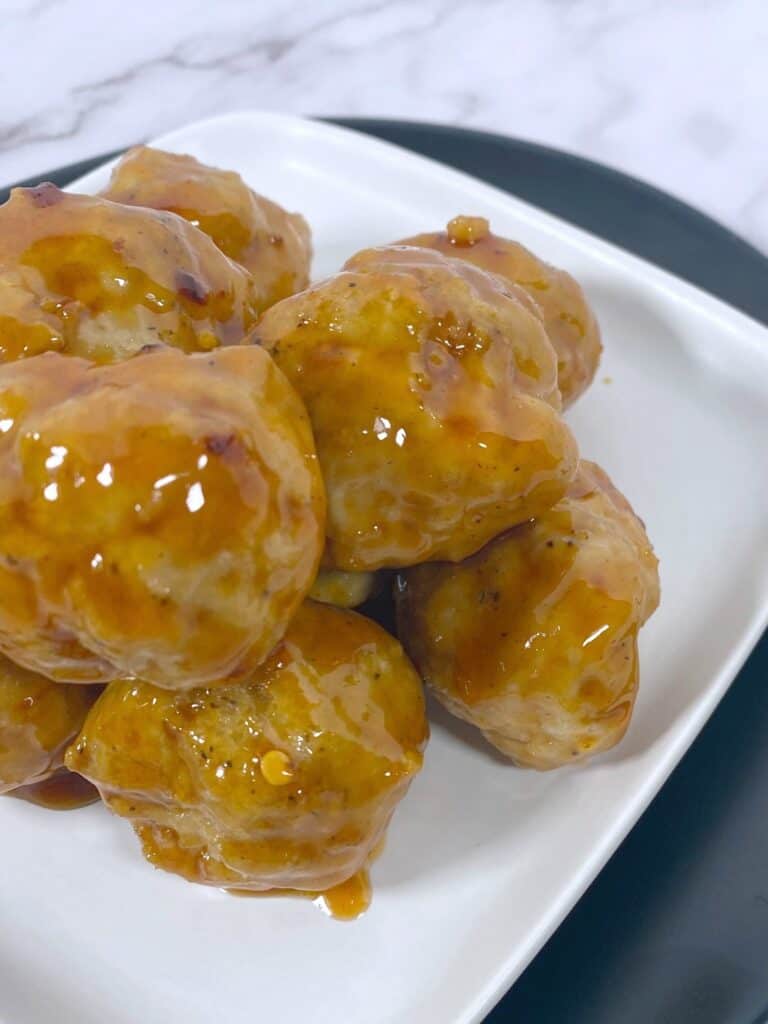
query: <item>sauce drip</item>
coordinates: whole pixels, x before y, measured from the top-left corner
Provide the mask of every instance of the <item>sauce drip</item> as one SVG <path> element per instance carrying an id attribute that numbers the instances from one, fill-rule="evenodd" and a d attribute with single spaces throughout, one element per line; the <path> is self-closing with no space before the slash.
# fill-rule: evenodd
<path id="1" fill-rule="evenodd" d="M 317 895 L 314 900 L 315 905 L 319 906 L 329 915 L 338 920 L 352 920 L 358 917 L 366 911 L 370 905 L 372 892 L 369 876 L 366 869 L 358 872 L 349 879 Z"/>
<path id="2" fill-rule="evenodd" d="M 347 880 L 322 892 L 317 892 L 275 888 L 264 891 L 256 891 L 240 888 L 227 889 L 228 894 L 239 897 L 261 897 L 290 896 L 310 899 L 327 914 L 337 920 L 352 920 L 363 914 L 371 905 L 372 889 L 367 869 L 362 869 Z M 376 856 L 381 851 L 377 849 Z"/>
<path id="3" fill-rule="evenodd" d="M 82 776 L 64 769 L 41 781 L 14 790 L 10 795 L 50 810 L 73 810 L 93 803 L 99 800 L 98 790 Z"/>

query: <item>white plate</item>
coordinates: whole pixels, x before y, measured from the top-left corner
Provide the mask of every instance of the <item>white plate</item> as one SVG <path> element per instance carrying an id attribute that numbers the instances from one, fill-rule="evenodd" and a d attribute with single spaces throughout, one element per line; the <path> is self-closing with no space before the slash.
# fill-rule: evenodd
<path id="1" fill-rule="evenodd" d="M 8 1024 L 243 1024 L 258 1021 L 369 1024 L 469 1024 L 487 1012 L 568 912 L 675 766 L 734 677 L 768 620 L 768 331 L 725 305 L 636 258 L 467 176 L 363 135 L 314 122 L 267 114 L 236 114 L 186 127 L 156 142 L 241 173 L 254 188 L 307 215 L 315 234 L 317 275 L 331 272 L 356 249 L 440 226 L 458 211 L 489 216 L 496 232 L 512 236 L 577 275 L 598 311 L 607 350 L 596 383 L 569 416 L 585 455 L 603 464 L 643 516 L 662 563 L 662 607 L 642 634 L 642 690 L 630 731 L 618 749 L 587 766 L 541 775 L 501 765 L 479 744 L 463 743 L 442 718 L 435 724 L 424 770 L 392 824 L 385 853 L 374 868 L 375 897 L 369 914 L 353 924 L 335 923 L 302 899 L 236 899 L 156 871 L 142 860 L 129 826 L 96 807 L 60 816 L 14 800 L 0 800 L 0 1019 Z M 99 169 L 76 185 L 90 191 L 102 185 L 108 172 Z"/>

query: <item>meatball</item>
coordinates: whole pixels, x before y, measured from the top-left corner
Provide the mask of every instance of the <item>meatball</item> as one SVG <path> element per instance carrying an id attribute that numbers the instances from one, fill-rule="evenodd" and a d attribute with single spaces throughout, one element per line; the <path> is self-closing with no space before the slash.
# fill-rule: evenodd
<path id="1" fill-rule="evenodd" d="M 421 682 L 397 641 L 374 623 L 352 612 L 306 601 L 269 659 L 242 682 L 173 693 L 134 680 L 112 682 L 91 712 L 80 735 L 67 754 L 67 765 L 96 784 L 110 808 L 133 823 L 148 861 L 193 881 L 228 888 L 262 891 L 274 888 L 318 892 L 340 884 L 364 867 L 420 765 L 428 733 Z"/>
<path id="2" fill-rule="evenodd" d="M 164 343 L 189 351 L 206 351 L 224 344 L 239 343 L 259 312 L 252 280 L 243 268 L 226 257 L 207 236 L 176 215 L 118 205 L 103 198 L 65 193 L 49 183 L 33 188 L 12 190 L 10 200 L 0 207 L 0 363 L 52 350 L 86 357 L 105 364 L 126 357 L 150 343 Z"/>
<path id="3" fill-rule="evenodd" d="M 192 356 L 165 347 L 107 367 L 53 352 L 0 367 L 0 650 L 26 667 L 59 681 L 107 681 L 121 675 L 136 675 L 170 687 L 204 684 L 242 670 L 269 654 L 314 580 L 323 544 L 324 494 L 307 417 L 294 391 L 263 349 L 234 347 Z"/>
<path id="4" fill-rule="evenodd" d="M 236 173 L 206 166 L 190 156 L 139 146 L 128 151 L 116 166 L 104 195 L 116 202 L 172 212 L 184 218 L 207 234 L 226 255 L 242 264 L 253 276 L 259 309 L 263 309 L 307 286 L 312 252 L 309 228 L 302 215 L 288 212 L 274 202 L 253 192 Z"/>
<path id="5" fill-rule="evenodd" d="M 564 406 L 568 406 L 586 390 L 595 375 L 602 350 L 599 326 L 579 285 L 568 273 L 544 262 L 519 243 L 493 234 L 485 218 L 460 216 L 450 222 L 445 232 L 426 233 L 404 240 L 401 244 L 433 248 L 447 255 L 461 258 L 498 275 L 524 289 L 540 307 L 545 328 L 557 354 L 558 362 L 558 382 Z"/>
<path id="6" fill-rule="evenodd" d="M 101 688 L 58 684 L 18 666 L 0 655 L 0 794 L 42 781 L 62 767 L 65 748 L 78 734 Z"/>
<path id="7" fill-rule="evenodd" d="M 312 586 L 309 596 L 314 600 L 344 608 L 354 608 L 364 603 L 379 591 L 378 581 L 381 574 L 366 572 L 345 572 L 334 570 L 321 570 Z"/>
<path id="8" fill-rule="evenodd" d="M 350 571 L 366 571 L 439 559 L 458 560 L 472 553 L 503 530 L 544 511 L 561 498 L 577 464 L 576 444 L 560 417 L 555 354 L 538 319 L 516 298 L 513 287 L 473 266 L 426 249 L 391 247 L 366 251 L 350 259 L 343 272 L 269 309 L 251 336 L 266 347 L 303 397 L 312 423 L 329 502 L 324 567 Z"/>
<path id="9" fill-rule="evenodd" d="M 608 749 L 620 740 L 629 724 L 638 686 L 637 633 L 659 602 L 658 564 L 641 522 L 601 468 L 584 461 L 565 499 L 537 520 L 515 528 L 460 565 L 435 565 L 412 568 L 400 578 L 397 597 L 399 635 L 438 699 L 453 713 L 479 727 L 493 745 L 520 765 L 541 769 L 554 768 Z"/>

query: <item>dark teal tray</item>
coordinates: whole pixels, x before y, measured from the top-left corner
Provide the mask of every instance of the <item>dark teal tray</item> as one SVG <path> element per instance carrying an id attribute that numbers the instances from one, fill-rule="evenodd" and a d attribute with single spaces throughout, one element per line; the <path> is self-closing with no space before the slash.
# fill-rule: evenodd
<path id="1" fill-rule="evenodd" d="M 768 637 L 764 637 L 702 733 L 632 832 L 568 918 L 487 1020 L 487 1024 L 753 1024 L 768 1019 L 768 768 Z M 544 147 L 494 135 L 437 125 L 365 119 L 337 119 L 337 123 L 383 138 L 460 168 L 615 243 L 696 284 L 768 325 L 768 260 L 741 239 L 697 211 L 666 194 L 598 164 Z M 64 184 L 105 160 L 103 156 L 35 177 Z"/>

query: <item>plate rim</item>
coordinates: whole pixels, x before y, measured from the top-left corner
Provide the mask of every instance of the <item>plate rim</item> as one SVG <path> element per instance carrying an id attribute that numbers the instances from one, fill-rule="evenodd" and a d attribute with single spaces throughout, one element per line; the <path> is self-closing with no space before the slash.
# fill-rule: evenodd
<path id="1" fill-rule="evenodd" d="M 328 135 L 343 143 L 353 140 L 368 149 L 378 149 L 391 160 L 404 157 L 458 183 L 469 183 L 486 191 L 498 200 L 510 202 L 517 206 L 524 219 L 546 224 L 554 236 L 566 235 L 577 242 L 580 248 L 600 253 L 607 264 L 628 261 L 648 276 L 655 288 L 676 298 L 685 298 L 688 304 L 703 303 L 705 314 L 733 333 L 730 322 L 733 317 L 741 321 L 745 330 L 763 336 L 763 356 L 768 360 L 768 327 L 756 318 L 701 287 L 611 241 L 605 239 L 544 209 L 514 195 L 473 175 L 389 141 L 374 137 L 361 130 L 342 126 L 333 121 L 271 111 L 241 109 L 195 120 L 153 138 L 144 144 L 157 146 L 173 142 L 175 137 L 190 131 L 207 130 L 215 125 L 260 122 L 277 126 L 285 125 L 289 131 L 311 135 Z M 66 188 L 72 188 L 116 164 L 122 149 L 117 156 L 109 158 L 67 184 Z M 667 282 L 673 282 L 676 287 L 671 291 Z"/>
<path id="2" fill-rule="evenodd" d="M 275 112 L 238 111 L 193 122 L 158 137 L 152 144 L 164 145 L 176 135 L 229 121 L 253 120 L 305 130 L 308 126 L 324 135 L 353 136 L 370 147 L 388 150 L 448 175 L 460 185 L 462 181 L 491 191 L 499 198 L 529 210 L 538 227 L 544 221 L 556 236 L 561 233 L 593 252 L 603 250 L 608 263 L 622 262 L 622 269 L 636 265 L 646 280 L 674 299 L 696 307 L 699 313 L 716 321 L 719 326 L 759 353 L 760 358 L 768 360 L 768 328 L 757 319 L 691 282 L 614 243 L 567 221 L 471 174 L 388 141 L 373 138 L 362 130 Z M 503 995 L 569 912 L 644 811 L 690 746 L 726 692 L 768 625 L 768 597 L 766 593 L 738 643 L 732 647 L 720 670 L 712 680 L 695 713 L 689 713 L 685 727 L 665 755 L 656 762 L 631 801 L 624 805 L 619 824 L 610 829 L 594 847 L 588 865 L 582 866 L 568 893 L 535 931 L 534 942 L 526 941 L 524 957 L 517 952 L 502 963 L 474 999 L 469 998 L 456 1022 L 462 1024 L 479 1021 Z M 652 187 L 630 178 L 633 182 L 656 192 Z M 675 203 L 680 202 L 666 193 L 659 192 Z M 605 168 L 618 176 L 628 177 L 621 172 Z M 93 171 L 97 171 L 106 166 L 102 161 Z M 76 178 L 70 186 L 79 184 L 82 178 Z M 584 159 L 565 153 L 576 161 Z"/>

